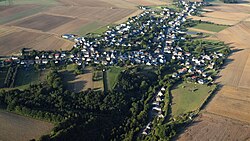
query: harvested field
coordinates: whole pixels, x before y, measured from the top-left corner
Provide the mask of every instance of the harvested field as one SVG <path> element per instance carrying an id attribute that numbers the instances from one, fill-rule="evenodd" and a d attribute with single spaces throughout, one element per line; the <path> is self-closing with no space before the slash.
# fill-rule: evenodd
<path id="1" fill-rule="evenodd" d="M 228 20 L 233 20 L 240 21 L 250 16 L 250 14 L 243 13 L 237 12 L 227 12 L 215 11 L 213 12 L 209 12 L 204 14 L 204 16 L 214 18 Z"/>
<path id="2" fill-rule="evenodd" d="M 192 18 L 194 20 L 208 21 L 216 24 L 229 25 L 234 25 L 238 23 L 239 21 L 231 19 L 231 20 L 220 19 L 216 18 L 208 17 L 202 17 L 194 16 L 190 16 L 190 18 Z"/>
<path id="3" fill-rule="evenodd" d="M 57 27 L 67 23 L 73 20 L 73 18 L 60 16 L 57 16 L 45 14 L 41 14 L 39 15 L 38 15 L 22 20 L 15 23 L 11 24 L 13 26 L 17 26 L 21 27 L 34 29 L 43 31 L 45 32 L 53 29 Z"/>
<path id="4" fill-rule="evenodd" d="M 250 37 L 250 22 L 243 22 L 240 24 L 238 24 L 223 31 L 218 33 L 216 36 L 218 39 L 227 43 L 234 47 L 235 51 L 228 59 L 226 68 L 222 70 L 220 74 L 222 77 L 219 78 L 217 82 L 220 82 L 221 84 L 238 87 L 250 88 L 250 84 L 249 83 L 250 79 L 248 71 L 249 59 L 249 49 L 250 49 L 249 45 L 248 40 Z"/>
<path id="5" fill-rule="evenodd" d="M 212 113 L 226 117 L 250 123 L 250 115 L 249 111 L 250 107 L 250 89 L 241 89 L 233 87 L 228 86 L 224 86 L 219 92 L 206 109 L 207 112 Z"/>
<path id="6" fill-rule="evenodd" d="M 79 6 L 94 7 L 112 7 L 113 5 L 109 3 L 107 3 L 101 0 L 69 0 L 71 1 L 67 0 L 57 0 L 65 6 L 77 6 L 81 5 Z"/>
<path id="7" fill-rule="evenodd" d="M 47 122 L 41 121 L 26 117 L 3 111 L 0 111 L 0 140 L 7 141 L 15 141 L 13 140 L 20 141 L 26 141 L 32 139 L 39 139 L 40 136 L 50 133 L 53 127 L 53 124 Z"/>
<path id="8" fill-rule="evenodd" d="M 53 35 L 48 35 L 46 36 L 42 36 L 44 37 L 39 40 L 35 41 L 32 41 L 34 42 L 28 44 L 28 45 L 22 47 L 24 47 L 31 48 L 37 50 L 61 50 L 59 49 L 66 50 L 70 50 L 74 44 L 73 42 L 63 39 Z"/>
<path id="9" fill-rule="evenodd" d="M 46 9 L 46 7 L 35 5 L 31 5 L 31 4 L 29 5 L 23 5 L 13 6 L 6 9 L 0 12 L 0 24 L 5 24 L 22 18 L 27 17 L 31 15 L 33 15 L 40 12 L 45 9 Z"/>
<path id="10" fill-rule="evenodd" d="M 102 7 L 65 7 L 59 6 L 49 10 L 48 13 L 70 16 L 75 17 L 82 19 L 85 19 L 93 21 L 99 21 L 111 23 L 119 20 L 131 14 L 137 10 L 128 9 L 124 9 L 118 8 L 120 9 L 112 8 L 114 9 Z"/>
<path id="11" fill-rule="evenodd" d="M 8 55 L 19 52 L 21 48 L 30 48 L 38 50 L 52 50 L 61 49 L 65 50 L 67 49 L 71 49 L 74 43 L 67 40 L 62 39 L 53 35 L 46 34 L 33 32 L 25 31 L 19 31 L 15 32 L 12 32 L 1 37 L 0 39 L 0 51 L 1 49 L 0 55 Z"/>
<path id="12" fill-rule="evenodd" d="M 137 5 L 147 6 L 156 5 L 164 5 L 167 3 L 159 0 L 153 0 L 155 1 L 149 0 L 125 0 L 125 1 L 136 4 Z"/>
<path id="13" fill-rule="evenodd" d="M 197 118 L 194 121 L 184 132 L 184 133 L 179 136 L 176 140 L 183 141 L 213 141 L 217 140 L 224 141 L 235 141 L 237 140 L 242 141 L 246 141 L 250 139 L 250 125 L 244 122 L 236 121 L 229 118 L 227 118 L 215 115 L 213 114 L 206 113 L 202 114 Z"/>
<path id="14" fill-rule="evenodd" d="M 80 27 L 85 26 L 91 22 L 88 20 L 80 19 L 76 19 L 72 21 L 67 23 L 62 26 L 60 26 L 49 31 L 52 33 L 54 33 L 60 35 L 67 33 L 75 33 L 75 30 L 76 32 L 79 28 Z"/>
<path id="15" fill-rule="evenodd" d="M 0 55 L 5 55 L 10 54 L 16 52 L 18 52 L 22 47 L 22 45 L 24 45 L 32 41 L 33 40 L 42 36 L 43 35 L 39 33 L 35 33 L 24 31 L 20 31 L 18 32 L 14 32 L 1 37 L 0 40 L 0 51 L 1 49 Z"/>
<path id="16" fill-rule="evenodd" d="M 249 6 L 242 4 L 224 4 L 222 5 L 216 5 L 207 7 L 207 9 L 215 11 L 228 12 L 236 12 L 245 13 L 249 14 L 250 13 L 250 9 Z"/>

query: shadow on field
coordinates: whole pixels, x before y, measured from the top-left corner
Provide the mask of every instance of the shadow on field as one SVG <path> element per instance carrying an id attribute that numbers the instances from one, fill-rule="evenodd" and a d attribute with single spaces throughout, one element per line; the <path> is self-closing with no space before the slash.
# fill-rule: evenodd
<path id="1" fill-rule="evenodd" d="M 63 82 L 66 87 L 66 89 L 71 91 L 78 92 L 82 91 L 82 90 L 85 86 L 87 82 L 87 81 L 80 79 L 78 79 L 77 75 L 75 75 L 73 71 L 70 71 L 66 70 L 62 72 L 61 71 L 62 77 Z M 88 70 L 86 70 L 86 73 L 84 70 L 84 74 L 87 73 L 91 72 Z"/>

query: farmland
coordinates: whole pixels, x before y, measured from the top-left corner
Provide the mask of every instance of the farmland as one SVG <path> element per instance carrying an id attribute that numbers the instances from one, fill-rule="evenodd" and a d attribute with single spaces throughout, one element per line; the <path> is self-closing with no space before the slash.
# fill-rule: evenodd
<path id="1" fill-rule="evenodd" d="M 41 121 L 40 121 L 26 117 L 3 111 L 0 110 L 0 123 L 1 121 L 0 128 L 0 139 L 6 141 L 12 141 L 14 140 L 25 141 L 33 139 L 37 139 L 40 138 L 41 135 L 48 133 L 52 130 L 53 126 L 53 124 L 47 122 Z"/>
<path id="2" fill-rule="evenodd" d="M 17 26 L 21 27 L 34 29 L 39 30 L 41 30 L 45 32 L 55 28 L 59 26 L 69 22 L 73 20 L 73 18 L 67 17 L 57 16 L 42 14 L 41 15 L 37 15 L 30 18 L 25 19 L 20 21 L 16 23 L 10 24 L 13 26 Z"/>
<path id="3" fill-rule="evenodd" d="M 13 6 L 3 6 L 6 2 L 0 2 L 0 25 L 4 32 L 5 33 L 0 32 L 1 40 L 2 43 L 0 47 L 1 51 L 0 55 L 9 55 L 18 53 L 21 48 L 26 47 L 38 50 L 68 50 L 72 48 L 73 42 L 61 39 L 60 38 L 61 34 L 71 33 L 81 35 L 86 35 L 87 33 L 94 32 L 98 29 L 100 29 L 114 23 L 125 21 L 129 16 L 133 16 L 141 11 L 136 8 L 137 4 L 129 1 L 114 0 L 110 1 L 102 0 L 77 0 L 73 1 L 59 0 L 58 1 L 50 0 L 33 1 L 27 0 L 18 0 L 20 1 L 15 1 Z M 158 1 L 151 4 L 162 4 L 163 2 Z M 25 39 L 21 37 L 27 37 Z"/>
<path id="4" fill-rule="evenodd" d="M 249 71 L 250 73 L 249 62 L 249 47 L 248 40 L 250 36 L 249 10 L 249 4 L 237 4 L 232 5 L 222 4 L 217 4 L 214 6 L 207 7 L 207 9 L 211 9 L 212 11 L 205 14 L 205 17 L 198 17 L 203 20 L 220 24 L 232 25 L 232 26 L 215 34 L 214 35 L 213 39 L 219 40 L 229 44 L 232 48 L 232 54 L 228 57 L 222 70 L 219 74 L 216 82 L 220 85 L 220 89 L 211 101 L 205 108 L 199 116 L 184 132 L 184 133 L 177 138 L 180 140 L 249 140 L 250 136 L 250 113 L 249 115 L 250 101 L 249 96 L 250 86 Z"/>
<path id="5" fill-rule="evenodd" d="M 174 87 L 172 91 L 171 92 L 173 97 L 173 101 L 172 112 L 173 116 L 177 116 L 185 113 L 198 110 L 207 98 L 211 93 L 215 87 L 216 86 L 208 86 L 199 84 L 183 82 L 182 83 Z"/>
<path id="6" fill-rule="evenodd" d="M 199 29 L 207 31 L 215 32 L 219 32 L 227 28 L 229 26 L 219 25 L 207 23 L 201 23 L 199 24 L 192 28 L 194 28 Z"/>

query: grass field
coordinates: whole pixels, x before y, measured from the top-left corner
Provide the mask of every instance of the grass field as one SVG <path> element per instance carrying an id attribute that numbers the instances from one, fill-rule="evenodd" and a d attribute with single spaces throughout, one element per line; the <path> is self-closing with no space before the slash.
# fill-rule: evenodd
<path id="1" fill-rule="evenodd" d="M 173 88 L 173 90 L 171 91 L 173 98 L 172 112 L 175 117 L 184 113 L 196 110 L 199 108 L 215 88 L 215 86 L 210 86 L 192 83 L 182 82 Z"/>
<path id="2" fill-rule="evenodd" d="M 7 74 L 8 69 L 6 68 L 0 68 L 0 88 L 4 87 L 4 84 L 5 78 Z"/>
<path id="3" fill-rule="evenodd" d="M 84 27 L 81 27 L 76 31 L 73 33 L 80 35 L 87 35 L 85 34 L 93 32 L 95 33 L 99 33 L 104 30 L 106 29 L 101 27 L 103 26 L 103 24 L 99 22 L 95 21 L 96 22 L 92 22 L 88 24 L 83 26 Z"/>
<path id="4" fill-rule="evenodd" d="M 111 25 L 104 26 L 100 28 L 99 28 L 92 32 L 92 33 L 97 34 L 102 34 L 108 30 L 108 26 L 111 27 L 116 26 L 113 24 L 109 24 Z"/>
<path id="5" fill-rule="evenodd" d="M 28 84 L 33 84 L 38 82 L 44 80 L 46 75 L 48 71 L 36 71 L 32 68 L 26 68 L 28 69 L 23 68 L 19 68 L 18 71 L 15 81 L 15 87 L 22 89 L 27 87 L 30 85 Z"/>
<path id="6" fill-rule="evenodd" d="M 198 24 L 192 28 L 195 28 L 200 29 L 213 32 L 219 32 L 227 28 L 228 26 L 223 25 L 219 25 L 207 23 L 199 23 L 201 24 Z"/>
<path id="7" fill-rule="evenodd" d="M 106 80 L 108 87 L 109 90 L 112 90 L 114 87 L 117 81 L 119 75 L 123 69 L 122 67 L 110 67 L 110 68 L 107 72 L 107 76 Z"/>

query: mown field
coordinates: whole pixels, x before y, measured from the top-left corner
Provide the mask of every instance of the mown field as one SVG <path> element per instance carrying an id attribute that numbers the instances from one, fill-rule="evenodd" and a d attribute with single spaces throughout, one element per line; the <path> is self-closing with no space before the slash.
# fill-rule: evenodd
<path id="1" fill-rule="evenodd" d="M 172 112 L 173 116 L 177 116 L 185 113 L 198 110 L 200 107 L 215 88 L 215 86 L 210 86 L 192 83 L 184 82 L 182 82 L 174 87 L 171 92 L 173 97 L 172 106 Z"/>
<path id="2" fill-rule="evenodd" d="M 200 23 L 193 27 L 194 28 L 204 30 L 214 32 L 219 32 L 227 28 L 229 26 L 221 25 L 214 24 L 208 23 Z"/>

